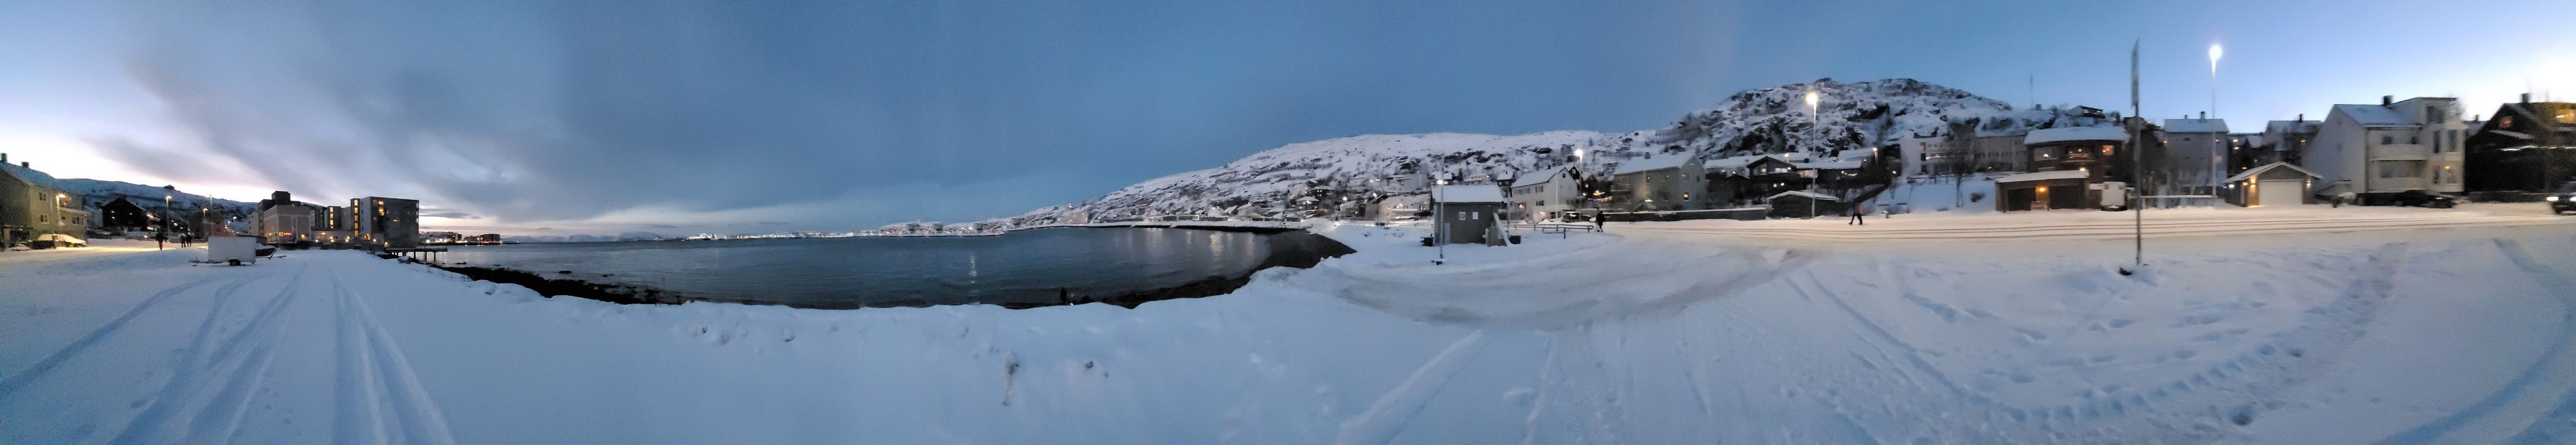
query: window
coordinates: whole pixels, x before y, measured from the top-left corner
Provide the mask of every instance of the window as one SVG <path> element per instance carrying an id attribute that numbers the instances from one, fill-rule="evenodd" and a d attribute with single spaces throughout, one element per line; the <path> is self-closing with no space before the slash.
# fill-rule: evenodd
<path id="1" fill-rule="evenodd" d="M 2561 123 L 2576 124 L 2576 108 L 2561 108 L 2555 112 L 2554 119 Z"/>
<path id="2" fill-rule="evenodd" d="M 2377 163 L 2378 167 L 2377 177 L 2389 179 L 2406 179 L 2419 177 L 2424 169 L 2425 161 L 2419 160 L 2396 160 L 2394 161 L 2381 161 Z"/>
<path id="3" fill-rule="evenodd" d="M 2389 135 L 2383 135 L 2381 143 L 2383 145 L 2393 145 L 2394 141 L 2393 136 Z"/>
<path id="4" fill-rule="evenodd" d="M 2420 135 L 2410 135 L 2409 144 L 2412 145 L 2421 145 L 2421 139 Z"/>
<path id="5" fill-rule="evenodd" d="M 2428 113 L 2430 116 L 2431 123 L 2444 123 L 2445 119 L 2444 109 L 2437 107 L 2428 108 Z"/>

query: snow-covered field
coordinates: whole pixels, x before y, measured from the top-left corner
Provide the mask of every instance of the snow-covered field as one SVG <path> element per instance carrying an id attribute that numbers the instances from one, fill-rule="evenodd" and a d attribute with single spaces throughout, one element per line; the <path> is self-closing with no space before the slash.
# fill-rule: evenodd
<path id="1" fill-rule="evenodd" d="M 1361 251 L 1305 270 L 1272 269 L 1232 295 L 1151 303 L 1133 310 L 1101 305 L 1012 310 L 981 306 L 826 311 L 739 305 L 628 306 L 555 298 L 348 252 L 298 252 L 242 268 L 188 265 L 194 250 L 130 252 L 0 266 L 0 443 L 409 442 L 444 443 L 1213 443 L 1593 443 L 2538 442 L 2576 441 L 2576 217 L 2484 225 L 2484 208 L 2415 217 L 2458 217 L 2466 227 L 2412 227 L 2411 209 L 2364 209 L 2387 229 L 2228 232 L 2228 226 L 2157 239 L 2144 274 L 2119 276 L 2126 243 L 2084 234 L 1984 241 L 1910 232 L 1882 251 L 1810 238 L 1729 236 L 1732 229 L 1852 230 L 1833 220 L 1611 224 L 1612 234 L 1527 234 L 1523 246 L 1421 248 L 1420 229 L 1324 224 L 1314 228 Z M 2079 227 L 2125 213 L 2066 213 L 1871 220 L 1874 231 L 2028 224 Z M 2280 216 L 2205 209 L 2170 213 L 2203 224 Z"/>

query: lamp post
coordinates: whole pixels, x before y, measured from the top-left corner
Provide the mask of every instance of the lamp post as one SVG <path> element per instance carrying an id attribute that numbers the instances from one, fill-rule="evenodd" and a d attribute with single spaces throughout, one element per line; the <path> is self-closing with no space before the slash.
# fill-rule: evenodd
<path id="1" fill-rule="evenodd" d="M 1445 211 L 1446 202 L 1443 197 L 1447 180 L 1437 180 L 1433 189 L 1435 234 L 1433 241 L 1437 254 L 1435 265 L 1445 263 L 1445 252 L 1447 225 L 1448 217 Z"/>
<path id="2" fill-rule="evenodd" d="M 2208 50 L 2208 57 L 2210 61 L 2211 82 L 2210 86 L 2211 94 L 2211 100 L 2210 111 L 2213 115 L 2217 114 L 2216 106 L 2217 100 L 2218 79 L 2217 74 L 2218 64 L 2223 55 L 2223 48 L 2218 44 L 2212 44 Z"/>
<path id="3" fill-rule="evenodd" d="M 1821 127 L 1820 96 L 1819 92 L 1811 89 L 1805 96 L 1805 102 L 1811 109 L 1811 115 L 1814 121 L 1814 125 Z"/>

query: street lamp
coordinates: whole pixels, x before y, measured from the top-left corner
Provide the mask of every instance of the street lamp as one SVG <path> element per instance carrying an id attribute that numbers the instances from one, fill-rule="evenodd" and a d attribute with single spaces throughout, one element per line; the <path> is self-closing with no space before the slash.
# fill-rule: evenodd
<path id="1" fill-rule="evenodd" d="M 1814 90 L 1809 90 L 1805 97 L 1805 102 L 1811 109 L 1811 113 L 1817 125 L 1821 126 L 1820 97 L 1820 93 Z"/>
<path id="2" fill-rule="evenodd" d="M 2223 55 L 2223 48 L 2218 44 L 2212 44 L 2208 50 L 2208 57 L 2210 61 L 2210 68 L 2212 80 L 2210 85 L 2211 93 L 2211 104 L 2210 109 L 2212 114 L 2216 114 L 2217 90 L 2217 72 L 2218 64 Z"/>

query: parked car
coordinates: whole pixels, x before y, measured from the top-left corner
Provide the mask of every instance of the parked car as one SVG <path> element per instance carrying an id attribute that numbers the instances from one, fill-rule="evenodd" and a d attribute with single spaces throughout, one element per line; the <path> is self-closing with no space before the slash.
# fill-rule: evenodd
<path id="1" fill-rule="evenodd" d="M 39 248 L 62 247 L 86 247 L 87 243 L 84 239 L 64 234 L 47 234 L 36 236 L 34 243 L 49 247 L 36 247 Z"/>
<path id="2" fill-rule="evenodd" d="M 2420 190 L 2408 190 L 2397 194 L 2392 198 L 2395 205 L 2435 208 L 2453 208 L 2456 204 L 2456 199 L 2449 196 L 2431 193 Z"/>
<path id="3" fill-rule="evenodd" d="M 2544 198 L 2553 214 L 2562 214 L 2567 212 L 2576 211 L 2576 181 L 2572 181 L 2563 184 L 2552 194 Z"/>

